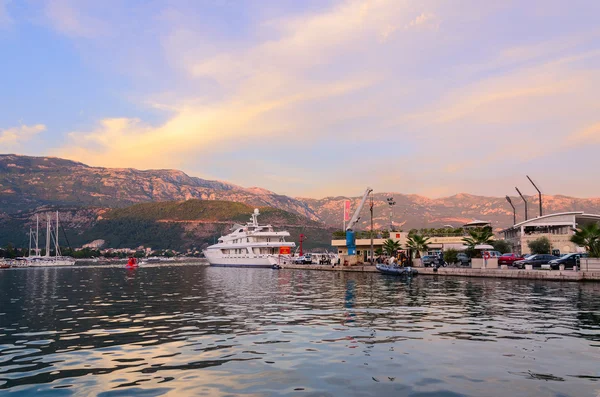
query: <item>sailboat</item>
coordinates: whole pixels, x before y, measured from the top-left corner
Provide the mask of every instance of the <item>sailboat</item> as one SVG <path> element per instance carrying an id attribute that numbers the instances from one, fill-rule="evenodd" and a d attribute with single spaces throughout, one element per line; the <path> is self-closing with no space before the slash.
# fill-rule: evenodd
<path id="1" fill-rule="evenodd" d="M 75 259 L 71 257 L 61 255 L 61 253 L 58 238 L 59 240 L 59 225 L 58 210 L 56 213 L 56 227 L 53 232 L 52 228 L 50 215 L 47 215 L 46 238 L 46 248 L 45 255 L 41 257 L 38 243 L 39 239 L 39 216 L 36 214 L 36 233 L 34 238 L 31 228 L 30 227 L 29 256 L 25 258 L 28 266 L 71 266 L 75 264 Z M 51 242 L 53 242 L 55 247 L 55 256 L 50 256 L 50 250 Z M 35 244 L 35 248 L 32 248 L 32 239 Z"/>

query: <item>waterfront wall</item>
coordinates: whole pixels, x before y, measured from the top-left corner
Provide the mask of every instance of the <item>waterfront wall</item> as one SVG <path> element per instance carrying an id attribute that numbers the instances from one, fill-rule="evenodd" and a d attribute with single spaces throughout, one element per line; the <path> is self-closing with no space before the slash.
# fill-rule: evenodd
<path id="1" fill-rule="evenodd" d="M 479 277 L 505 278 L 524 279 L 536 279 L 566 281 L 584 281 L 589 280 L 596 281 L 600 281 L 600 269 L 595 271 L 553 270 L 531 270 L 509 269 L 482 269 L 460 268 L 439 268 L 436 273 L 432 268 L 419 269 L 419 274 L 434 274 L 448 276 Z"/>
<path id="2" fill-rule="evenodd" d="M 419 268 L 417 272 L 421 275 L 455 276 L 464 277 L 477 277 L 500 278 L 525 279 L 533 279 L 563 281 L 600 281 L 600 260 L 598 270 L 591 271 L 557 270 L 531 270 L 509 269 L 499 269 L 445 268 L 439 268 L 436 272 L 434 268 Z M 302 265 L 291 264 L 282 266 L 286 269 L 316 270 L 327 271 L 362 272 L 378 272 L 375 266 L 342 266 L 314 265 Z"/>

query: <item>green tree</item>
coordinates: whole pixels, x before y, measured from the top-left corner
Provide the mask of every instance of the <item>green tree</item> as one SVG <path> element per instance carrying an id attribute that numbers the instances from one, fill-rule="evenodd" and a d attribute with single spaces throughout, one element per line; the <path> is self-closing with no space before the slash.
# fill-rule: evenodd
<path id="1" fill-rule="evenodd" d="M 551 244 L 548 238 L 546 237 L 540 237 L 540 238 L 530 241 L 527 243 L 530 250 L 532 254 L 549 254 L 551 249 Z"/>
<path id="2" fill-rule="evenodd" d="M 418 234 L 413 234 L 408 237 L 407 242 L 407 246 L 411 249 L 416 252 L 415 256 L 417 259 L 421 257 L 421 252 L 427 251 L 429 247 L 428 244 L 429 242 L 429 238 Z"/>
<path id="3" fill-rule="evenodd" d="M 398 241 L 390 239 L 386 239 L 383 244 L 383 251 L 389 256 L 391 256 L 396 255 L 397 252 L 400 248 L 400 244 Z"/>
<path id="4" fill-rule="evenodd" d="M 346 237 L 346 232 L 343 230 L 336 230 L 338 231 L 334 231 L 332 234 L 333 239 L 345 239 Z"/>
<path id="5" fill-rule="evenodd" d="M 503 253 L 508 253 L 512 251 L 512 246 L 505 240 L 495 240 L 491 242 L 491 244 L 495 250 L 500 252 Z"/>
<path id="6" fill-rule="evenodd" d="M 451 248 L 450 248 L 445 251 L 444 250 L 443 257 L 445 262 L 448 263 L 452 264 L 453 263 L 457 263 L 458 261 L 457 254 L 458 256 L 458 250 Z"/>
<path id="7" fill-rule="evenodd" d="M 474 249 L 475 245 L 490 244 L 493 242 L 493 233 L 490 227 L 483 227 L 485 228 L 468 229 L 468 237 L 464 237 L 463 241 L 469 249 Z"/>
<path id="8" fill-rule="evenodd" d="M 17 253 L 15 249 L 11 243 L 7 244 L 5 251 L 5 257 L 11 259 L 16 257 L 17 255 Z"/>
<path id="9" fill-rule="evenodd" d="M 575 234 L 571 237 L 570 241 L 576 244 L 585 248 L 589 255 L 596 258 L 600 257 L 600 225 L 597 223 L 592 223 L 575 230 Z"/>
<path id="10" fill-rule="evenodd" d="M 376 256 L 380 256 L 383 255 L 384 252 L 382 248 L 380 247 L 379 247 L 375 249 L 375 254 Z"/>

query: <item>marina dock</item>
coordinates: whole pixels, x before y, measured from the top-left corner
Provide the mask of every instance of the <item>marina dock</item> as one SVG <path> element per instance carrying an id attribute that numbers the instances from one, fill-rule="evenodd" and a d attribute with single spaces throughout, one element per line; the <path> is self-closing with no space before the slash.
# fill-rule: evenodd
<path id="1" fill-rule="evenodd" d="M 430 275 L 456 277 L 473 277 L 496 278 L 525 279 L 553 280 L 558 281 L 600 281 L 600 271 L 547 270 L 494 269 L 451 268 L 451 267 L 435 269 L 430 267 L 425 268 L 421 267 L 417 268 L 419 275 Z M 369 272 L 378 273 L 377 269 L 373 266 L 339 266 L 315 265 L 285 264 L 281 268 L 288 269 L 354 272 Z"/>

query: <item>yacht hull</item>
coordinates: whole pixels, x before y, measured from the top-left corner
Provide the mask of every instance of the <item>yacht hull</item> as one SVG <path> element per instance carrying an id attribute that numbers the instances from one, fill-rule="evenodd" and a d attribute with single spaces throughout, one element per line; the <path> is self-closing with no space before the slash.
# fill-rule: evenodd
<path id="1" fill-rule="evenodd" d="M 221 253 L 213 253 L 208 250 L 204 252 L 206 258 L 211 266 L 224 267 L 257 267 L 268 268 L 272 267 L 268 255 L 251 257 L 231 257 L 219 255 Z"/>
<path id="2" fill-rule="evenodd" d="M 75 264 L 75 260 L 32 260 L 27 262 L 28 267 L 29 266 L 36 267 L 46 267 L 67 266 L 72 266 Z"/>

